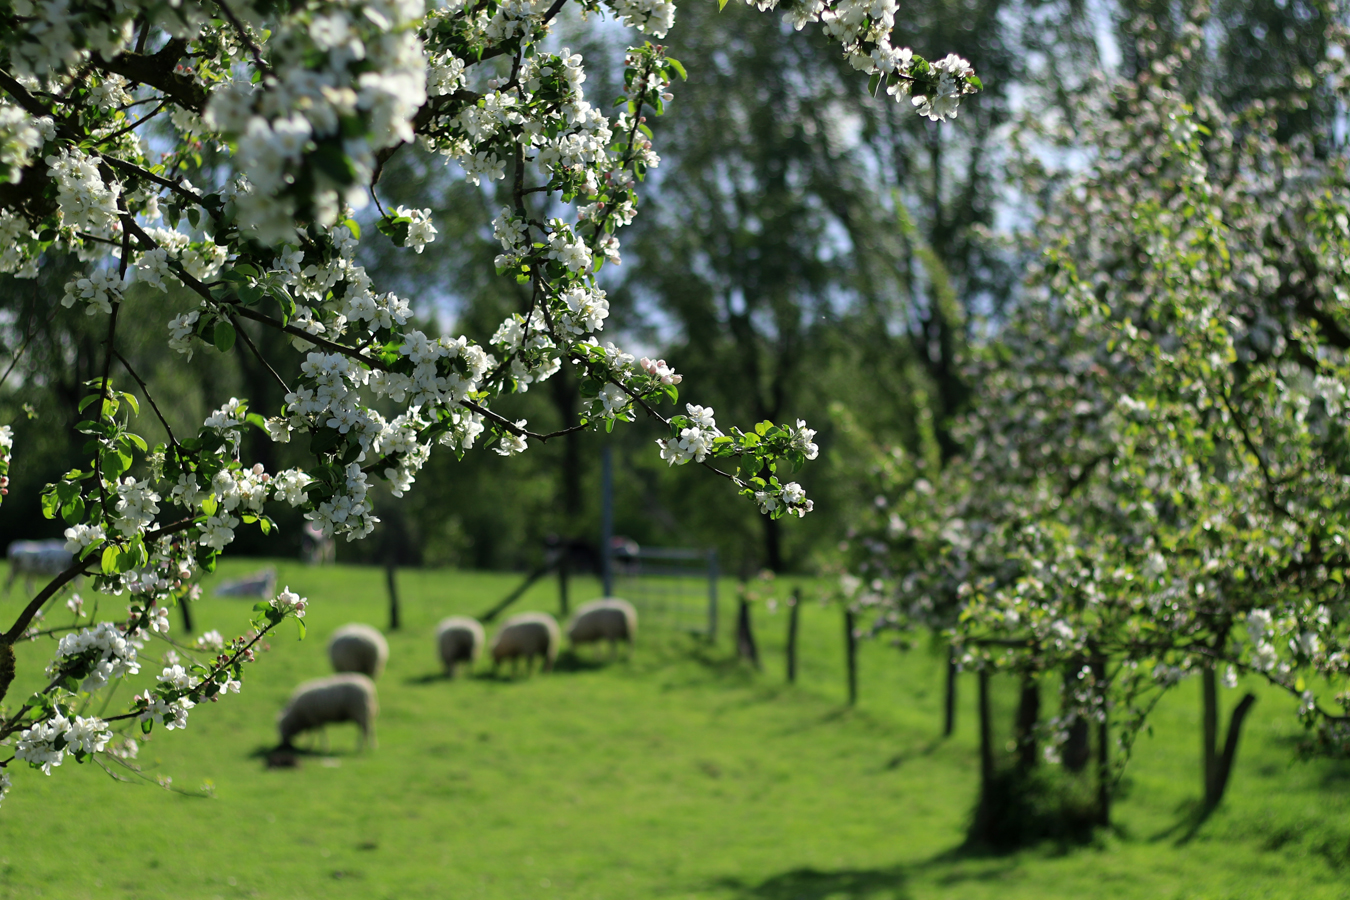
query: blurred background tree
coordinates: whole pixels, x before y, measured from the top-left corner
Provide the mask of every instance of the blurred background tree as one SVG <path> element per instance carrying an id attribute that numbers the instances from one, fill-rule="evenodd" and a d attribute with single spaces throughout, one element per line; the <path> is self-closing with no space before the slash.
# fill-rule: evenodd
<path id="1" fill-rule="evenodd" d="M 915 46 L 946 46 L 977 64 L 987 89 L 942 128 L 870 94 L 823 38 L 796 34 L 776 19 L 733 4 L 719 13 L 711 2 L 686 8 L 668 41 L 691 75 L 676 91 L 675 114 L 652 123 L 663 162 L 644 188 L 644 212 L 625 236 L 625 265 L 608 271 L 612 316 L 621 327 L 640 320 L 660 323 L 635 336 L 653 358 L 664 356 L 719 413 L 739 421 L 804 419 L 819 430 L 823 461 L 805 474 L 817 511 L 803 521 L 768 522 L 706 480 L 675 477 L 652 453 L 656 431 L 643 423 L 613 436 L 573 433 L 521 458 L 433 456 L 413 497 L 379 501 L 385 539 L 340 547 L 340 559 L 515 569 L 537 561 L 547 536 L 596 541 L 600 516 L 598 444 L 614 444 L 617 531 L 647 545 L 717 546 L 729 571 L 813 570 L 833 554 L 860 504 L 872 503 L 876 448 L 903 447 L 920 475 L 960 452 L 949 425 L 977 389 L 962 376 L 962 350 L 971 335 L 996 333 L 1033 252 L 1009 238 L 1032 220 L 1039 195 L 1013 172 L 1013 119 L 1069 115 L 1072 99 L 1097 69 L 1115 66 L 1127 75 L 1167 52 L 1186 11 L 1152 0 L 1089 5 L 1079 0 L 947 0 L 899 12 L 897 35 Z M 0 418 L 15 425 L 19 444 L 42 450 L 15 458 L 12 501 L 0 509 L 0 540 L 55 536 L 57 525 L 36 515 L 39 487 L 73 464 L 83 437 L 74 432 L 75 404 L 99 340 L 80 313 L 58 306 L 62 274 L 48 268 L 37 281 L 0 284 L 0 346 L 6 367 L 24 347 L 0 393 Z M 447 178 L 441 160 L 405 152 L 381 175 L 381 201 L 431 206 L 441 237 L 417 257 L 372 249 L 366 262 L 377 281 L 415 300 L 430 328 L 485 339 L 503 316 L 526 302 L 513 282 L 495 276 L 492 260 L 499 250 L 488 223 L 502 204 L 495 184 L 478 188 Z M 1188 73 L 1233 107 L 1285 95 L 1310 83 L 1332 7 L 1307 0 L 1215 0 L 1207 54 Z M 170 422 L 198 419 L 224 395 L 277 400 L 281 387 L 241 342 L 227 367 L 153 356 L 128 361 L 167 401 Z M 561 373 L 518 399 L 516 413 L 544 431 L 559 424 L 581 402 L 576 383 Z M 1282 115 L 1281 138 L 1303 135 L 1330 154 L 1338 112 L 1328 93 L 1314 90 L 1301 110 Z M 300 545 L 298 519 L 270 537 L 241 530 L 240 552 L 292 556 Z M 613 73 L 596 67 L 587 89 L 596 101 L 618 93 Z M 581 39 L 562 24 L 559 39 L 598 61 L 587 41 L 623 41 L 623 33 Z M 163 323 L 138 318 L 132 303 L 120 328 L 157 330 Z M 1127 28 L 1143 14 L 1162 24 L 1142 39 Z M 286 451 L 257 436 L 249 452 L 260 459 Z"/>

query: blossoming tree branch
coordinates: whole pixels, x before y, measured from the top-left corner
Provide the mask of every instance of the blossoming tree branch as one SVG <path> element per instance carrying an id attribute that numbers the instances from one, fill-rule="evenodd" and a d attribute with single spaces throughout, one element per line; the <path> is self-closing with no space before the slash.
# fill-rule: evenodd
<path id="1" fill-rule="evenodd" d="M 419 0 L 348 0 L 298 3 L 5 0 L 0 15 L 0 271 L 29 278 L 57 254 L 78 257 L 83 271 L 66 285 L 62 302 L 106 320 L 105 361 L 80 407 L 91 453 L 86 464 L 45 488 L 44 513 L 63 520 L 75 562 L 38 593 L 0 636 L 0 699 L 15 679 L 14 642 L 32 635 L 41 609 L 78 575 L 89 576 L 98 592 L 131 598 L 125 617 L 100 621 L 71 598 L 77 626 L 59 639 L 43 688 L 0 714 L 0 797 L 11 783 L 4 769 L 17 760 L 49 772 L 68 756 L 99 761 L 135 750 L 118 729 L 182 728 L 192 707 L 236 691 L 257 641 L 287 618 L 303 617 L 305 601 L 287 590 L 259 607 L 248 631 L 232 640 L 173 643 L 165 612 L 246 524 L 270 530 L 269 503 L 297 506 L 327 534 L 360 539 L 375 527 L 370 480 L 383 478 L 400 497 L 438 444 L 461 456 L 477 446 L 509 457 L 559 434 L 651 416 L 670 429 L 658 451 L 671 465 L 700 464 L 717 472 L 770 516 L 803 515 L 812 507 L 799 484 L 778 478 L 817 454 L 806 423 L 721 429 L 712 409 L 692 404 L 670 414 L 682 378 L 662 360 L 639 359 L 600 337 L 609 308 L 596 273 L 621 257 L 616 230 L 632 221 L 643 176 L 658 163 L 646 117 L 662 114 L 683 67 L 652 42 L 628 49 L 617 117 L 587 102 L 583 58 L 549 41 L 550 28 L 569 0 L 480 0 L 425 4 Z M 357 260 L 359 210 L 376 203 L 378 231 L 415 253 L 438 234 L 429 211 L 379 204 L 379 173 L 400 148 L 416 142 L 477 185 L 506 180 L 512 202 L 495 218 L 499 273 L 528 287 L 529 304 L 502 323 L 488 345 L 417 331 L 408 300 L 380 290 Z M 279 409 L 256 410 L 231 398 L 190 434 L 176 433 L 118 347 L 118 313 L 124 303 L 152 304 L 172 290 L 191 292 L 197 308 L 165 319 L 167 346 L 180 354 L 248 352 L 281 382 L 286 400 Z M 880 91 L 935 121 L 955 116 L 960 98 L 981 87 L 968 63 L 955 55 L 932 63 L 890 42 L 895 0 L 798 0 L 785 13 L 796 29 L 816 22 Z M 549 435 L 495 411 L 497 402 L 553 375 L 564 364 L 575 367 L 588 402 L 579 420 Z M 87 696 L 139 672 L 147 640 L 169 641 L 159 680 L 116 716 L 83 716 Z M 575 0 L 580 16 L 608 16 L 659 39 L 673 26 L 676 7 L 666 0 Z M 274 441 L 307 444 L 307 465 L 273 473 L 240 457 L 242 430 L 263 427 Z M 242 325 L 283 332 L 303 359 L 299 378 L 287 385 Z M 159 419 L 169 439 L 153 448 L 136 430 L 147 414 Z M 201 147 L 219 148 L 224 165 L 201 166 Z M 4 466 L 13 449 L 3 430 Z"/>

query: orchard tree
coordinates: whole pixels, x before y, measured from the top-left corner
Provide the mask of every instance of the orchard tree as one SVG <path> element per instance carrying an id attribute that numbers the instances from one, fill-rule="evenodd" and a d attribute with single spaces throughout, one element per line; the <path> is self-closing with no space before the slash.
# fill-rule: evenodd
<path id="1" fill-rule="evenodd" d="M 1203 19 L 1189 21 L 1177 50 L 1128 81 L 1108 83 L 1083 98 L 1072 115 L 1041 130 L 1042 160 L 1069 161 L 1063 170 L 1043 169 L 1025 185 L 1053 198 L 1034 236 L 1045 252 L 1023 304 L 971 363 L 980 400 L 959 429 L 964 456 L 927 501 L 911 490 L 861 529 L 856 567 L 876 577 L 860 600 L 902 625 L 927 610 L 922 598 L 958 579 L 960 614 L 953 632 L 969 667 L 1016 670 L 1029 680 L 1063 671 L 1068 714 L 1050 723 L 1057 745 L 1080 716 L 1105 724 L 1109 709 L 1127 750 L 1162 692 L 1195 673 L 1205 680 L 1204 808 L 1212 809 L 1224 793 L 1247 700 L 1237 706 L 1224 750 L 1218 750 L 1216 688 L 1248 674 L 1288 692 L 1316 747 L 1336 754 L 1350 750 L 1350 606 L 1347 602 L 1350 529 L 1350 308 L 1347 299 L 1350 228 L 1345 159 L 1309 137 L 1280 140 L 1281 103 L 1296 109 L 1308 100 L 1298 92 L 1228 111 L 1207 96 L 1182 90 L 1189 64 L 1203 52 Z M 1302 83 L 1303 90 L 1345 91 L 1345 31 L 1330 25 L 1326 45 L 1336 47 Z M 908 508 L 941 503 L 944 512 L 908 520 Z M 1141 44 L 1157 37 L 1147 19 L 1135 25 Z"/>
<path id="2" fill-rule="evenodd" d="M 699 463 L 722 475 L 769 516 L 802 515 L 812 507 L 798 483 L 778 479 L 816 453 L 810 429 L 763 422 L 748 431 L 718 428 L 712 408 L 691 404 L 668 416 L 657 406 L 677 401 L 680 376 L 662 361 L 640 360 L 599 338 L 609 307 L 595 273 L 620 258 L 616 230 L 635 215 L 638 183 L 659 161 L 645 120 L 664 111 L 683 66 L 651 42 L 627 50 L 620 113 L 612 119 L 584 98 L 584 60 L 548 37 L 566 2 L 312 2 L 59 2 L 7 0 L 0 60 L 0 271 L 29 278 L 61 259 L 79 261 L 60 302 L 105 322 L 101 367 L 80 404 L 89 460 L 44 490 L 43 513 L 63 519 L 74 562 L 27 603 L 0 637 L 0 699 L 15 681 L 14 643 L 29 636 L 42 609 L 79 575 L 90 576 L 97 592 L 131 599 L 124 618 L 69 602 L 77 621 L 58 642 L 40 689 L 0 715 L 0 740 L 14 749 L 0 764 L 0 795 L 15 761 L 43 769 L 132 751 L 118 731 L 183 728 L 193 707 L 236 691 L 257 642 L 287 618 L 303 618 L 306 601 L 288 590 L 259 607 L 247 633 L 228 641 L 173 645 L 156 680 L 113 716 L 84 715 L 88 697 L 140 672 L 146 640 L 168 633 L 167 610 L 247 525 L 270 530 L 269 503 L 297 506 L 328 534 L 357 540 L 375 527 L 370 480 L 385 479 L 396 496 L 408 491 L 435 444 L 461 455 L 485 446 L 507 457 L 573 429 L 607 428 L 645 413 L 670 428 L 658 451 L 670 465 Z M 472 184 L 506 181 L 512 199 L 492 223 L 502 248 L 495 268 L 527 288 L 528 303 L 503 321 L 487 346 L 416 330 L 407 299 L 379 290 L 355 257 L 363 234 L 357 212 L 375 203 L 377 230 L 416 253 L 438 234 L 426 210 L 380 204 L 378 175 L 393 153 L 411 143 L 442 158 Z M 165 344 L 174 353 L 252 353 L 284 391 L 281 407 L 258 409 L 230 397 L 190 435 L 174 431 L 118 347 L 118 314 L 124 304 L 166 304 L 185 293 L 194 305 L 168 320 Z M 818 22 L 873 85 L 931 120 L 955 116 L 960 98 L 981 86 L 966 61 L 954 55 L 932 63 L 890 42 L 893 0 L 800 0 L 785 10 L 795 28 Z M 570 365 L 588 401 L 577 422 L 545 435 L 496 407 Z M 673 25 L 675 6 L 663 0 L 578 1 L 579 15 L 607 15 L 661 39 Z M 242 433 L 256 426 L 277 442 L 303 444 L 305 464 L 273 473 L 241 456 Z M 303 360 L 289 384 L 248 334 L 255 327 L 283 334 Z M 168 439 L 152 448 L 137 430 L 146 415 L 158 417 Z M 0 438 L 6 467 L 13 445 L 6 428 Z"/>

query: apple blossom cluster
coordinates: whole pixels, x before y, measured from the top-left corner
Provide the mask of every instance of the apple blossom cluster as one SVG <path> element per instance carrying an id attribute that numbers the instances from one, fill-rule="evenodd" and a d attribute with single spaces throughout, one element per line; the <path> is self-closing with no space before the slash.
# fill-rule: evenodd
<path id="1" fill-rule="evenodd" d="M 884 85 L 887 94 L 902 103 L 907 97 L 918 114 L 934 121 L 956 118 L 961 97 L 977 92 L 982 86 L 969 62 L 952 53 L 934 63 L 914 54 L 910 48 L 894 46 L 890 40 L 898 5 L 897 0 L 797 0 L 782 17 L 798 31 L 816 21 L 831 39 L 840 43 L 849 65 L 872 78 L 872 90 L 874 94 Z M 779 0 L 746 0 L 747 4 L 764 11 L 776 8 Z"/>
<path id="2" fill-rule="evenodd" d="M 104 748 L 112 736 L 105 721 L 96 717 L 67 716 L 63 713 L 58 713 L 50 719 L 37 723 L 23 731 L 16 745 L 14 756 L 49 775 L 53 767 L 61 765 L 67 755 L 74 756 L 79 762 Z"/>
<path id="3" fill-rule="evenodd" d="M 640 183 L 660 164 L 647 118 L 663 114 L 685 69 L 648 42 L 626 52 L 621 109 L 612 117 L 585 96 L 585 59 L 547 39 L 564 4 L 529 0 L 484 4 L 403 0 L 303 0 L 290 4 L 58 0 L 14 0 L 14 22 L 0 34 L 0 271 L 28 278 L 61 256 L 78 262 L 60 301 L 107 325 L 104 375 L 88 384 L 78 429 L 90 439 L 90 459 L 42 491 L 43 514 L 62 521 L 73 564 L 27 605 L 0 639 L 0 698 L 15 680 L 12 643 L 36 630 L 45 605 L 77 575 L 90 576 L 96 593 L 129 597 L 127 619 L 95 622 L 99 604 L 68 598 L 77 626 L 59 640 L 48 673 L 52 684 L 0 724 L 0 743 L 20 735 L 15 757 L 51 771 L 67 754 L 119 756 L 105 722 L 181 729 L 195 706 L 234 691 L 260 637 L 288 617 L 302 626 L 306 601 L 287 591 L 258 609 L 249 634 L 229 640 L 208 632 L 194 650 L 219 653 L 208 665 L 164 654 L 164 671 L 127 712 L 101 721 L 69 716 L 77 699 L 137 676 L 146 642 L 168 634 L 167 613 L 244 527 L 273 528 L 269 503 L 297 507 L 326 534 L 362 538 L 375 528 L 372 485 L 382 479 L 397 496 L 411 489 L 435 446 L 515 455 L 550 439 L 493 406 L 571 365 L 587 402 L 577 426 L 600 428 L 646 414 L 671 430 L 660 451 L 671 462 L 711 466 L 770 516 L 802 515 L 812 507 L 798 484 L 777 478 L 817 455 L 813 430 L 761 422 L 752 429 L 718 428 L 711 410 L 692 404 L 668 418 L 657 407 L 678 403 L 682 379 L 665 360 L 638 360 L 601 337 L 611 311 L 596 272 L 622 261 L 618 232 L 637 215 Z M 441 158 L 471 184 L 505 181 L 511 198 L 492 225 L 502 247 L 496 268 L 523 286 L 529 300 L 504 320 L 487 345 L 419 329 L 410 300 L 380 289 L 357 260 L 364 220 L 395 244 L 420 254 L 438 235 L 430 209 L 379 204 L 378 175 L 391 156 L 411 146 Z M 253 335 L 267 329 L 284 335 L 299 359 L 280 408 L 254 412 L 244 399 L 230 398 L 195 429 L 152 447 L 135 430 L 147 388 L 124 363 L 141 396 L 111 378 L 122 304 L 163 305 L 166 343 L 175 353 L 259 353 Z M 811 4 L 805 18 L 821 22 L 859 66 L 934 119 L 954 116 L 957 99 L 979 87 L 963 60 L 929 64 L 888 44 L 894 6 L 875 4 Z M 240 456 L 246 427 L 307 449 L 304 465 L 273 472 Z M 671 0 L 613 0 L 604 7 L 619 21 L 660 38 L 675 21 Z M 0 480 L 6 477 L 11 441 L 0 428 Z M 361 212 L 373 198 L 380 216 Z"/>

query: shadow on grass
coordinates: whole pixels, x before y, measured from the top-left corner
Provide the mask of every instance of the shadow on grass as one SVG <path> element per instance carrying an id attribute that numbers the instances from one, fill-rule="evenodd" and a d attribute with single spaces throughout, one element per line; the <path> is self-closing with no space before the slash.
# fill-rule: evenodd
<path id="1" fill-rule="evenodd" d="M 370 748 L 345 747 L 337 748 L 329 746 L 319 747 L 317 738 L 313 746 L 285 745 L 263 745 L 254 749 L 246 758 L 261 760 L 267 769 L 290 769 L 299 768 L 304 761 L 312 762 L 317 761 L 321 764 L 335 767 L 341 764 L 341 758 L 356 758 L 370 752 Z"/>
<path id="2" fill-rule="evenodd" d="M 738 900 L 906 900 L 912 895 L 907 886 L 910 875 L 922 871 L 934 872 L 938 884 L 948 886 L 970 881 L 991 882 L 1005 878 L 1017 863 L 1001 859 L 1008 854 L 991 852 L 966 845 L 962 845 L 920 862 L 870 868 L 844 868 L 832 870 L 798 868 L 772 876 L 757 884 L 734 878 L 723 878 L 714 883 L 715 887 L 732 892 Z"/>
<path id="3" fill-rule="evenodd" d="M 1222 803 L 1207 812 L 1201 800 L 1193 799 L 1180 804 L 1178 822 L 1151 837 L 1152 842 L 1159 843 L 1170 840 L 1177 847 L 1184 847 L 1197 838 L 1206 825 L 1215 820 L 1215 832 L 1205 837 L 1223 839 L 1235 836 L 1251 840 L 1264 852 L 1321 856 L 1332 868 L 1342 869 L 1350 865 L 1350 830 L 1334 817 L 1330 818 L 1313 814 L 1282 821 L 1260 820 L 1259 825 L 1236 817 L 1220 822 L 1226 805 Z"/>
<path id="4" fill-rule="evenodd" d="M 621 656 L 614 659 L 585 657 L 570 649 L 563 652 L 556 658 L 553 671 L 560 674 L 598 671 L 623 661 Z"/>
<path id="5" fill-rule="evenodd" d="M 714 884 L 717 888 L 734 892 L 734 896 L 743 900 L 861 900 L 902 900 L 911 896 L 905 887 L 905 866 L 893 866 L 871 869 L 843 869 L 822 871 L 812 868 L 799 868 L 773 876 L 757 884 L 751 884 L 736 878 L 721 879 Z"/>

